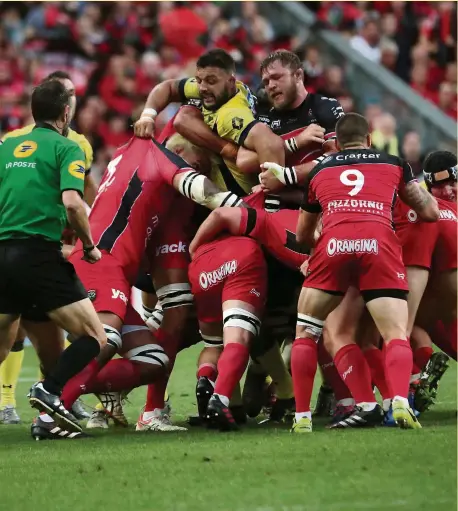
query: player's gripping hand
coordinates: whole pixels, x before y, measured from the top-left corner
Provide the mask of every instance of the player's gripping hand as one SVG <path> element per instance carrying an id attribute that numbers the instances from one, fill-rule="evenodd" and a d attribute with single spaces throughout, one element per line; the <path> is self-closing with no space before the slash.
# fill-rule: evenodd
<path id="1" fill-rule="evenodd" d="M 136 137 L 143 138 L 152 138 L 154 134 L 155 120 L 157 113 L 155 109 L 149 108 L 145 108 L 142 113 L 139 120 L 135 122 L 134 127 L 134 133 Z"/>
<path id="2" fill-rule="evenodd" d="M 265 192 L 272 192 L 277 191 L 287 185 L 292 185 L 297 183 L 297 176 L 294 167 L 283 167 L 276 163 L 270 162 L 266 162 L 261 165 L 262 171 L 259 177 L 260 182 L 262 187 Z"/>
<path id="3" fill-rule="evenodd" d="M 302 147 L 314 142 L 321 144 L 325 142 L 324 136 L 325 134 L 325 129 L 320 126 L 320 125 L 312 123 L 303 130 L 296 138 L 298 145 Z"/>
<path id="4" fill-rule="evenodd" d="M 83 248 L 83 254 L 82 260 L 91 263 L 89 264 L 93 264 L 99 261 L 102 257 L 102 255 L 99 249 L 93 245 L 94 246 Z"/>

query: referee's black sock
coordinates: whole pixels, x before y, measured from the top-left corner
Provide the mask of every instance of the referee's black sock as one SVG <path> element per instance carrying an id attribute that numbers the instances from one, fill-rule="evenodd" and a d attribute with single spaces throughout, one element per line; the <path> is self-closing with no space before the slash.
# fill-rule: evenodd
<path id="1" fill-rule="evenodd" d="M 88 363 L 100 354 L 100 347 L 99 343 L 94 337 L 88 336 L 82 336 L 74 340 L 71 345 L 64 351 L 58 361 L 56 366 L 45 379 L 42 384 L 45 390 L 53 394 L 59 395 L 67 381 L 84 369 Z"/>

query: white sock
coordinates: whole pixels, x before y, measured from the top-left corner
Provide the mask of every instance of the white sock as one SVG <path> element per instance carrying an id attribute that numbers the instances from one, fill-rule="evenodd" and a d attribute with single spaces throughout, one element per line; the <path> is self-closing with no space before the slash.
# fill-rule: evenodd
<path id="1" fill-rule="evenodd" d="M 311 420 L 312 419 L 311 412 L 312 411 L 309 411 L 305 412 L 296 412 L 295 415 L 296 422 L 297 422 L 301 419 L 305 417 L 306 417 Z"/>
<path id="2" fill-rule="evenodd" d="M 394 396 L 393 401 L 402 401 L 402 402 L 406 407 L 410 407 L 410 405 L 408 399 L 404 397 L 398 396 Z"/>
<path id="3" fill-rule="evenodd" d="M 152 411 L 144 412 L 143 413 L 143 420 L 148 420 L 152 418 L 157 418 L 161 416 L 162 409 L 157 408 Z"/>
<path id="4" fill-rule="evenodd" d="M 363 402 L 361 403 L 357 403 L 357 406 L 362 408 L 365 411 L 371 411 L 376 407 L 378 403 L 376 402 Z"/>
<path id="5" fill-rule="evenodd" d="M 409 383 L 412 383 L 420 378 L 421 374 L 419 373 L 411 375 Z"/>
<path id="6" fill-rule="evenodd" d="M 383 404 L 382 406 L 384 411 L 387 412 L 388 412 L 391 405 L 391 399 L 385 399 L 383 400 Z"/>
<path id="7" fill-rule="evenodd" d="M 213 395 L 218 396 L 222 403 L 227 407 L 229 406 L 230 399 L 227 397 L 220 394 L 215 394 Z"/>
<path id="8" fill-rule="evenodd" d="M 353 398 L 345 398 L 338 401 L 337 404 L 345 407 L 352 406 L 356 403 L 355 402 Z"/>
<path id="9" fill-rule="evenodd" d="M 50 416 L 47 414 L 44 414 L 40 415 L 40 420 L 47 423 L 54 422 L 54 419 Z"/>

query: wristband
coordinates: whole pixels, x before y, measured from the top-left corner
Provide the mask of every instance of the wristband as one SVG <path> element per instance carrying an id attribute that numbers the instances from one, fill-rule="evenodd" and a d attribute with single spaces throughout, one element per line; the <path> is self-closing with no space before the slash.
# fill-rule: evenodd
<path id="1" fill-rule="evenodd" d="M 148 117 L 154 119 L 158 114 L 158 112 L 153 108 L 145 108 L 142 112 L 140 118 L 144 117 Z"/>
<path id="2" fill-rule="evenodd" d="M 296 139 L 297 138 L 293 137 L 292 138 L 285 140 L 285 145 L 287 149 L 290 153 L 294 153 L 298 151 L 299 150 Z"/>
<path id="3" fill-rule="evenodd" d="M 279 166 L 272 166 L 267 169 L 272 172 L 276 178 L 284 184 L 291 186 L 297 184 L 298 180 L 296 171 L 295 167 L 283 167 Z"/>

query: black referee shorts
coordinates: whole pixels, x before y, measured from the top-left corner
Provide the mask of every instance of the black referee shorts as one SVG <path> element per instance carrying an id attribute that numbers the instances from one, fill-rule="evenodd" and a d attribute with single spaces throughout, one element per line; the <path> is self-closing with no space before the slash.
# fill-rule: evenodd
<path id="1" fill-rule="evenodd" d="M 61 252 L 60 244 L 51 242 L 38 238 L 28 238 L 30 239 L 0 241 L 0 313 L 9 314 L 21 314 L 24 318 L 33 321 L 42 321 L 47 319 L 46 313 L 56 309 L 87 298 L 87 293 L 77 275 L 72 264 L 65 260 Z"/>

